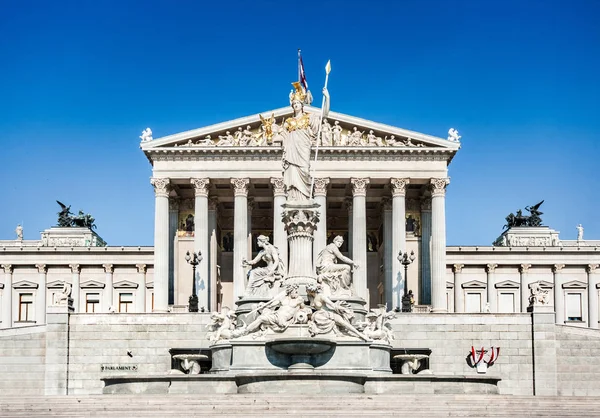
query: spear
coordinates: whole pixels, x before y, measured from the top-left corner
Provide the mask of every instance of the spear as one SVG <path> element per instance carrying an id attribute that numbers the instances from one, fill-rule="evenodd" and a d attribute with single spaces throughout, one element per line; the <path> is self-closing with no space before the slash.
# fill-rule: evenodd
<path id="1" fill-rule="evenodd" d="M 315 157 L 312 171 L 313 171 L 312 175 L 310 191 L 310 198 L 312 201 L 313 195 L 313 191 L 315 176 L 315 167 L 317 160 L 319 147 L 322 128 L 322 121 L 324 117 L 325 96 L 323 96 L 322 103 L 320 119 L 319 124 L 319 129 L 317 135 L 317 141 L 315 151 Z M 331 70 L 330 59 L 328 61 L 325 68 L 326 72 L 326 76 L 325 80 L 324 89 L 328 88 L 327 87 L 329 74 Z"/>

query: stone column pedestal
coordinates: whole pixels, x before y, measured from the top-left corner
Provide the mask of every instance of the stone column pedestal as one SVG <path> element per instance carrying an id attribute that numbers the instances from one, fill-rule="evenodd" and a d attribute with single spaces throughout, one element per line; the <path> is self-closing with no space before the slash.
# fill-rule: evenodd
<path id="1" fill-rule="evenodd" d="M 289 261 L 288 276 L 284 284 L 290 284 L 305 285 L 316 282 L 315 274 L 312 268 L 312 246 L 314 238 L 313 235 L 319 220 L 319 213 L 317 210 L 320 206 L 312 201 L 306 202 L 288 202 L 283 205 L 283 220 L 288 237 L 289 249 Z"/>

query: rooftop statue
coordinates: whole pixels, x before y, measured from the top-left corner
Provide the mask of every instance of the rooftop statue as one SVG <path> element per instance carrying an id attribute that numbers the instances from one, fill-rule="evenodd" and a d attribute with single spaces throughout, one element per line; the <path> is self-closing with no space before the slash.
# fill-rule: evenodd
<path id="1" fill-rule="evenodd" d="M 459 141 L 461 137 L 456 129 L 452 128 L 450 128 L 448 132 L 448 141 L 457 142 L 461 142 Z"/>
<path id="2" fill-rule="evenodd" d="M 580 224 L 576 227 L 577 231 L 577 241 L 582 241 L 583 239 L 584 229 L 582 226 L 582 224 Z"/>
<path id="3" fill-rule="evenodd" d="M 142 131 L 141 137 L 140 135 L 139 137 L 141 140 L 141 142 L 145 142 L 152 141 L 153 139 L 152 135 L 152 131 L 149 127 Z"/>
<path id="4" fill-rule="evenodd" d="M 516 214 L 510 213 L 506 218 L 506 223 L 503 229 L 509 229 L 515 227 L 537 227 L 542 225 L 541 215 L 544 214 L 538 208 L 543 204 L 544 200 L 532 206 L 526 206 L 525 208 L 531 215 L 523 215 L 522 210 L 518 210 Z"/>
<path id="5" fill-rule="evenodd" d="M 308 94 L 299 83 L 293 83 L 294 88 L 288 97 L 294 112 L 293 116 L 286 119 L 281 134 L 283 141 L 283 179 L 288 201 L 306 201 L 310 199 L 311 193 L 310 164 L 311 146 L 316 140 L 321 122 L 321 115 L 304 113 L 304 104 Z M 325 99 L 322 113 L 325 118 L 328 114 L 330 101 L 328 90 L 324 87 L 323 92 Z"/>
<path id="6" fill-rule="evenodd" d="M 82 227 L 92 229 L 96 228 L 95 219 L 89 214 L 85 214 L 81 209 L 76 217 L 70 211 L 71 205 L 67 206 L 59 201 L 56 202 L 61 206 L 61 210 L 58 214 L 58 223 L 57 221 L 59 227 Z"/>

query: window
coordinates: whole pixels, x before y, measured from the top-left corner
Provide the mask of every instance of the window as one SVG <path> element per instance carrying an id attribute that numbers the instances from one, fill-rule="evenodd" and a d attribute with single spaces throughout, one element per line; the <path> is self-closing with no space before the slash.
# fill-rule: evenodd
<path id="1" fill-rule="evenodd" d="M 566 313 L 567 321 L 583 321 L 582 310 L 582 293 L 566 293 Z"/>
<path id="2" fill-rule="evenodd" d="M 515 313 L 515 292 L 500 292 L 498 299 L 498 313 Z"/>
<path id="3" fill-rule="evenodd" d="M 20 293 L 19 296 L 19 318 L 18 320 L 22 322 L 33 321 L 33 293 Z"/>
<path id="4" fill-rule="evenodd" d="M 100 312 L 100 297 L 99 293 L 86 293 L 86 311 L 87 313 L 91 313 Z"/>
<path id="5" fill-rule="evenodd" d="M 481 312 L 481 306 L 482 294 L 478 292 L 477 293 L 467 292 L 465 300 L 465 312 L 472 313 L 477 313 Z"/>
<path id="6" fill-rule="evenodd" d="M 119 293 L 119 312 L 125 313 L 129 312 L 133 312 L 133 293 Z"/>

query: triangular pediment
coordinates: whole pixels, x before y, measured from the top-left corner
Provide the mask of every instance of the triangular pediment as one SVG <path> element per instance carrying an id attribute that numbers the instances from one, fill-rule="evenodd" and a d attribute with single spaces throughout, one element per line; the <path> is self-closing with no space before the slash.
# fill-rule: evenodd
<path id="1" fill-rule="evenodd" d="M 154 281 L 151 281 L 146 283 L 146 288 L 149 289 L 153 289 L 154 287 Z"/>
<path id="2" fill-rule="evenodd" d="M 290 106 L 271 110 L 221 123 L 141 142 L 140 147 L 149 156 L 154 153 L 175 152 L 230 152 L 235 151 L 264 152 L 274 152 L 281 148 L 275 133 L 274 139 L 264 139 L 261 117 L 266 118 L 274 117 L 276 125 L 281 126 L 286 118 L 292 116 L 292 110 Z M 333 140 L 330 146 L 322 145 L 318 148 L 325 152 L 330 149 L 335 150 L 352 148 L 358 150 L 363 149 L 368 152 L 374 149 L 386 149 L 390 152 L 422 152 L 426 150 L 441 152 L 449 152 L 452 156 L 460 147 L 460 143 L 438 137 L 412 131 L 332 111 L 326 118 L 331 128 L 337 125 L 341 126 L 340 141 L 336 144 Z M 305 112 L 312 114 L 320 114 L 321 109 L 305 105 Z M 356 136 L 352 142 L 349 134 L 355 131 L 362 132 L 359 140 Z M 251 138 L 255 138 L 253 143 Z"/>
<path id="3" fill-rule="evenodd" d="M 500 289 L 517 289 L 520 287 L 519 283 L 514 281 L 509 280 L 505 280 L 495 284 L 495 288 Z"/>
<path id="4" fill-rule="evenodd" d="M 482 289 L 486 288 L 486 283 L 480 281 L 474 280 L 463 283 L 461 286 L 464 289 Z"/>
<path id="5" fill-rule="evenodd" d="M 586 289 L 588 284 L 582 281 L 574 280 L 562 284 L 562 288 L 565 289 Z"/>
<path id="6" fill-rule="evenodd" d="M 97 289 L 103 289 L 105 286 L 105 284 L 101 282 L 93 280 L 89 280 L 81 284 L 80 287 L 84 289 L 90 289 L 88 288 Z"/>
<path id="7" fill-rule="evenodd" d="M 62 289 L 64 286 L 65 281 L 61 280 L 56 280 L 51 282 L 50 281 L 47 285 L 47 288 L 50 289 Z"/>
<path id="8" fill-rule="evenodd" d="M 15 289 L 36 289 L 40 286 L 38 284 L 30 281 L 24 280 L 12 284 L 14 285 L 11 286 Z"/>
<path id="9" fill-rule="evenodd" d="M 554 286 L 555 285 L 551 282 L 543 280 L 540 280 L 539 283 L 541 288 L 544 289 L 552 289 Z M 528 287 L 529 288 L 531 289 L 533 283 L 538 283 L 538 281 L 536 281 L 534 282 L 529 284 Z"/>
<path id="10" fill-rule="evenodd" d="M 138 288 L 139 285 L 137 283 L 125 280 L 114 283 L 113 286 L 115 288 L 127 288 L 134 289 Z"/>
<path id="11" fill-rule="evenodd" d="M 454 287 L 454 283 L 449 281 L 446 281 L 446 289 L 453 289 Z"/>

